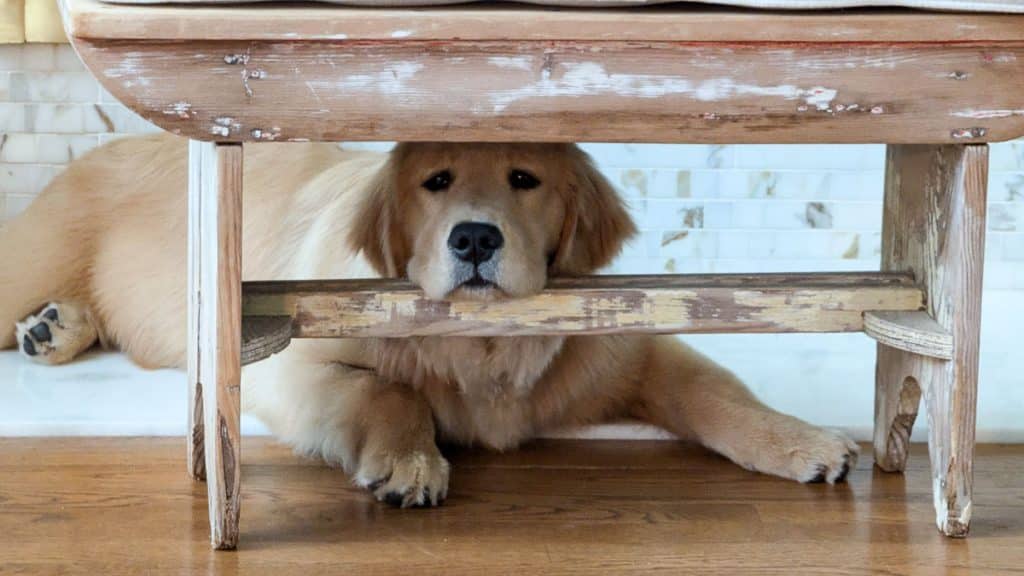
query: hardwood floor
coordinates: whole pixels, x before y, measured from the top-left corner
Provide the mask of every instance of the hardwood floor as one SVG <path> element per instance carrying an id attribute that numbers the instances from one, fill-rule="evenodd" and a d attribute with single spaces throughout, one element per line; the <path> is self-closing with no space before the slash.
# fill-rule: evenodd
<path id="1" fill-rule="evenodd" d="M 448 503 L 435 510 L 396 510 L 377 503 L 350 484 L 341 472 L 297 457 L 269 440 L 246 438 L 243 446 L 241 542 L 237 552 L 211 552 L 209 545 L 205 486 L 188 479 L 183 439 L 0 439 L 0 574 L 264 574 L 310 576 L 318 574 L 609 574 L 614 573 L 787 574 L 1024 574 L 1024 446 L 980 446 L 976 463 L 974 522 L 969 540 L 945 540 L 934 527 L 925 448 L 915 445 L 906 477 L 873 471 L 870 456 L 864 456 L 846 486 L 803 485 L 750 473 L 698 448 L 672 442 L 547 441 L 504 455 L 473 451 L 448 451 L 454 467 Z"/>

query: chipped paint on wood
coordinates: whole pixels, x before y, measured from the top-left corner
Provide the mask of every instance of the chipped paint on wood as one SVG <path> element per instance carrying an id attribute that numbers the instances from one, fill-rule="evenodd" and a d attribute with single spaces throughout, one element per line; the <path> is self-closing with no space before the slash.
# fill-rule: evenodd
<path id="1" fill-rule="evenodd" d="M 899 414 L 905 414 L 915 407 L 901 406 L 900 392 L 909 378 L 918 382 L 929 419 L 929 448 L 936 520 L 939 530 L 948 536 L 965 537 L 970 520 L 980 332 L 988 156 L 986 145 L 947 145 L 943 146 L 889 146 L 887 153 L 886 187 L 882 241 L 882 268 L 893 271 L 913 271 L 927 293 L 927 320 L 920 316 L 902 317 L 891 315 L 866 328 L 880 337 L 877 366 L 875 448 L 876 460 L 886 469 L 903 469 L 906 458 L 905 446 L 891 432 Z"/>
<path id="2" fill-rule="evenodd" d="M 413 286 L 388 280 L 247 284 L 242 306 L 246 315 L 294 317 L 293 337 L 379 337 L 445 335 L 478 336 L 626 333 L 741 332 L 842 332 L 862 330 L 864 310 L 917 310 L 924 304 L 919 289 L 909 282 L 879 283 L 880 276 L 859 273 L 852 275 L 747 275 L 740 281 L 727 275 L 702 277 L 689 283 L 665 277 L 628 278 L 600 277 L 573 280 L 569 287 L 554 287 L 529 298 L 493 302 L 429 300 Z"/>
<path id="3" fill-rule="evenodd" d="M 524 70 L 528 71 L 533 69 L 531 57 L 521 56 L 496 56 L 488 58 L 488 63 L 500 68 Z"/>
<path id="4" fill-rule="evenodd" d="M 191 109 L 191 104 L 184 101 L 178 101 L 171 104 L 163 110 L 163 114 L 176 116 L 183 119 L 186 119 L 195 114 Z"/>
<path id="5" fill-rule="evenodd" d="M 972 127 L 968 128 L 959 128 L 955 129 L 950 133 L 953 140 L 975 139 L 979 139 L 983 137 L 987 134 L 987 129 L 980 127 Z"/>
<path id="6" fill-rule="evenodd" d="M 951 115 L 956 117 L 978 119 L 1005 118 L 1016 116 L 1024 116 L 1024 109 L 982 109 L 978 110 L 972 109 L 954 111 Z"/>
<path id="7" fill-rule="evenodd" d="M 378 93 L 384 95 L 398 95 L 408 92 L 408 82 L 414 78 L 418 72 L 425 68 L 423 63 L 411 61 L 385 63 L 379 70 L 371 73 L 355 74 L 332 80 L 313 80 L 307 82 L 307 86 L 314 94 L 318 91 L 335 92 L 344 94 L 354 91 L 360 91 L 366 93 Z"/>
<path id="8" fill-rule="evenodd" d="M 837 90 L 820 86 L 801 88 L 790 84 L 764 86 L 740 82 L 728 77 L 710 78 L 696 83 L 683 75 L 624 73 L 609 73 L 600 62 L 567 62 L 558 64 L 561 74 L 541 74 L 534 83 L 512 89 L 492 91 L 489 96 L 494 112 L 499 113 L 523 99 L 595 96 L 610 94 L 623 97 L 634 97 L 648 99 L 674 95 L 683 95 L 702 102 L 718 102 L 746 96 L 778 97 L 788 100 L 801 100 L 807 105 L 822 111 L 829 110 L 832 102 L 837 96 Z M 533 67 L 525 66 L 528 71 Z"/>
<path id="9" fill-rule="evenodd" d="M 419 140 L 624 141 L 732 143 L 757 142 L 943 142 L 1001 140 L 1024 134 L 1024 115 L 1019 115 L 1019 88 L 1010 80 L 1024 75 L 1024 58 L 984 60 L 982 54 L 1024 53 L 1024 46 L 991 51 L 972 46 L 877 46 L 793 45 L 756 47 L 709 44 L 586 42 L 563 43 L 510 41 L 433 43 L 393 41 L 373 43 L 327 41 L 158 43 L 136 42 L 95 43 L 80 39 L 77 47 L 89 67 L 112 72 L 100 80 L 118 99 L 164 129 L 199 139 L 261 140 L 272 125 L 279 128 L 278 140 Z M 1007 78 L 1005 83 L 991 81 L 981 92 L 970 82 L 950 82 L 950 69 L 987 80 Z M 244 129 L 209 131 L 216 117 L 232 116 Z M 164 112 L 176 102 L 189 101 L 194 113 L 184 117 Z"/>

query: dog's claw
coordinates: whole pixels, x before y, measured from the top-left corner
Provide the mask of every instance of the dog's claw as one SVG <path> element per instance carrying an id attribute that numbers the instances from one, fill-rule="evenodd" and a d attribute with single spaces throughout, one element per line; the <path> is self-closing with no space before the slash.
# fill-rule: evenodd
<path id="1" fill-rule="evenodd" d="M 833 482 L 838 483 L 845 482 L 848 474 L 850 471 L 850 465 L 847 457 L 844 463 L 839 474 L 838 474 Z"/>

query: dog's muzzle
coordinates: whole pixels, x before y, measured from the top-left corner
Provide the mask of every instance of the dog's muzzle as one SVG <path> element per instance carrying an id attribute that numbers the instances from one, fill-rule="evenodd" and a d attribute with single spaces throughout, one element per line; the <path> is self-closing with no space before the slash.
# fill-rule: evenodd
<path id="1" fill-rule="evenodd" d="M 447 242 L 450 251 L 455 258 L 454 277 L 456 286 L 485 287 L 495 284 L 497 268 L 495 254 L 503 247 L 504 239 L 499 228 L 491 224 L 482 222 L 462 222 L 453 227 Z"/>

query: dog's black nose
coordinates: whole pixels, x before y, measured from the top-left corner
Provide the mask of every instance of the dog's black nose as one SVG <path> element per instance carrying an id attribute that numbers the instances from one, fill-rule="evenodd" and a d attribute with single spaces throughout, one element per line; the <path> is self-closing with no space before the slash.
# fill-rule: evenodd
<path id="1" fill-rule="evenodd" d="M 499 229 L 495 226 L 490 224 L 477 222 L 463 222 L 453 228 L 448 239 L 448 244 L 451 250 L 460 260 L 477 264 L 487 261 L 492 258 L 494 252 L 501 248 L 503 244 L 503 237 Z"/>

